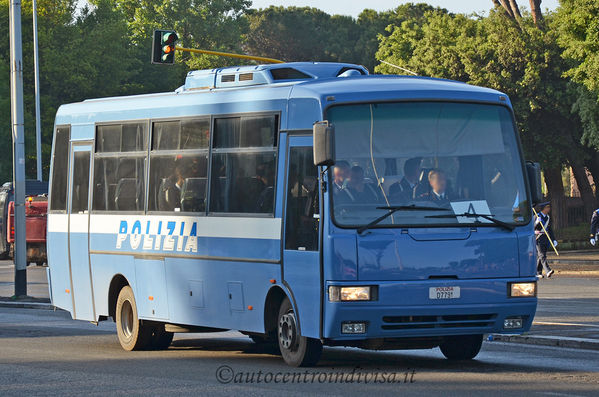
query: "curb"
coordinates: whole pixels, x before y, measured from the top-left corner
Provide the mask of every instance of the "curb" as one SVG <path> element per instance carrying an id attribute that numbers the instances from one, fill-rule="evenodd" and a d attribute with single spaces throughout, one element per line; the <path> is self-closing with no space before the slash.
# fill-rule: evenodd
<path id="1" fill-rule="evenodd" d="M 8 301 L 0 301 L 0 308 L 19 308 L 36 309 L 51 310 L 55 310 L 55 307 L 51 303 L 37 302 L 30 302 Z"/>
<path id="2" fill-rule="evenodd" d="M 487 340 L 490 341 L 495 341 L 533 345 L 570 348 L 589 350 L 595 350 L 599 351 L 599 339 L 564 337 L 545 336 L 539 335 L 535 336 L 531 335 L 513 335 L 491 334 Z"/>

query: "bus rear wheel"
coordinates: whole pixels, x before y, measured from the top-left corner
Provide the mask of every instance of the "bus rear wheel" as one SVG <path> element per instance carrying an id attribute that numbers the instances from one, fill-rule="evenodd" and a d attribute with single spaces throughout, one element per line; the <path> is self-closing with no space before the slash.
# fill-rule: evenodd
<path id="1" fill-rule="evenodd" d="M 133 292 L 130 286 L 127 285 L 122 288 L 118 296 L 115 313 L 118 339 L 122 347 L 128 351 L 145 349 L 151 342 L 153 328 L 138 318 L 136 304 Z"/>
<path id="2" fill-rule="evenodd" d="M 477 334 L 479 335 L 470 335 L 450 336 L 439 346 L 441 351 L 447 359 L 454 360 L 470 360 L 477 356 L 480 351 L 482 345 L 483 335 Z"/>
<path id="3" fill-rule="evenodd" d="M 312 366 L 316 364 L 320 358 L 322 351 L 322 345 L 319 340 L 302 336 L 298 332 L 296 316 L 292 306 L 288 298 L 285 298 L 281 304 L 278 316 L 277 329 L 277 338 L 281 354 L 285 362 L 289 365 L 294 367 L 307 366 Z"/>

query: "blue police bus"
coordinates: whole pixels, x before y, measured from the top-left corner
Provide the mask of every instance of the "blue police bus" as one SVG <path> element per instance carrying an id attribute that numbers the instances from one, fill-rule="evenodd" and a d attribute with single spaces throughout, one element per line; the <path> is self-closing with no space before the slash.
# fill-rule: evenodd
<path id="1" fill-rule="evenodd" d="M 48 225 L 48 274 L 53 305 L 71 313 L 73 319 L 97 322 L 112 318 L 116 323 L 119 342 L 125 350 L 168 348 L 175 332 L 241 331 L 257 343 L 277 345 L 285 362 L 295 367 L 317 363 L 324 345 L 382 349 L 439 348 L 448 359 L 472 359 L 479 353 L 484 333 L 523 333 L 531 327 L 537 304 L 532 204 L 539 199 L 539 166 L 524 162 L 510 102 L 502 92 L 451 81 L 421 77 L 370 75 L 363 66 L 335 63 L 291 63 L 190 71 L 183 85 L 174 92 L 90 100 L 61 106 L 56 115 L 52 157 Z"/>

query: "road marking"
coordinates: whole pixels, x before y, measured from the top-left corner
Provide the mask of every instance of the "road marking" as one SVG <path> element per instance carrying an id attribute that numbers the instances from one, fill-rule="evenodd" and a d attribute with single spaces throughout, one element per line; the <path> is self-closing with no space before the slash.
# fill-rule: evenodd
<path id="1" fill-rule="evenodd" d="M 599 328 L 599 325 L 588 324 L 576 323 L 572 323 L 552 322 L 535 322 L 537 321 L 533 322 L 533 325 L 548 325 L 569 326 L 589 327 L 593 328 Z"/>

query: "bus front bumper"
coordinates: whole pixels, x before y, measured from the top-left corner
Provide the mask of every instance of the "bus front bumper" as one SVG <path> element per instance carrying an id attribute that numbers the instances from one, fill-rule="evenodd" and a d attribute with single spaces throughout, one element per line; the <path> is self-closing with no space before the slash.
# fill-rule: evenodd
<path id="1" fill-rule="evenodd" d="M 536 282 L 536 279 L 522 279 L 462 280 L 431 280 L 396 282 L 362 283 L 354 283 L 350 285 L 374 285 L 377 291 L 376 300 L 353 302 L 330 302 L 328 294 L 325 290 L 325 308 L 323 328 L 323 338 L 333 341 L 341 341 L 380 339 L 438 337 L 457 335 L 499 333 L 520 334 L 530 329 L 536 311 L 537 297 L 519 298 L 508 297 L 509 282 Z M 459 297 L 444 299 L 431 299 L 431 287 L 459 287 Z M 327 283 L 327 292 L 330 285 L 346 285 L 346 283 Z"/>

